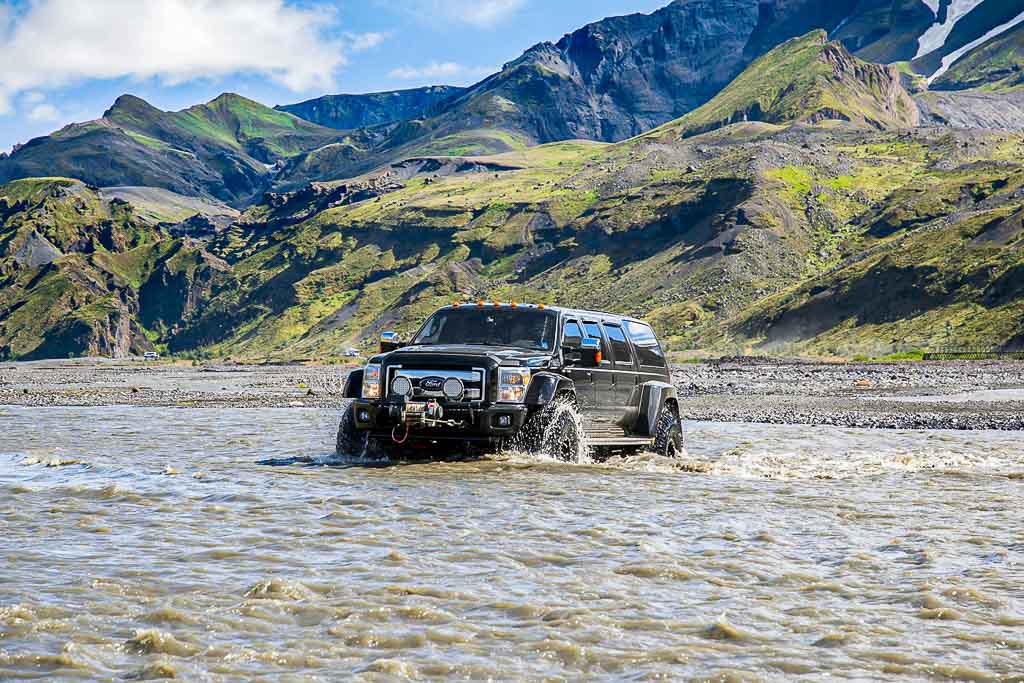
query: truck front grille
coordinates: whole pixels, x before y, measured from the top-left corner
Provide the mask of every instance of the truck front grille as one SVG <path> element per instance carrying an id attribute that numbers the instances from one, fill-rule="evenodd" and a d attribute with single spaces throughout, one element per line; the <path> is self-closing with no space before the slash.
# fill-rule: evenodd
<path id="1" fill-rule="evenodd" d="M 387 386 L 389 395 L 391 384 L 395 378 L 401 376 L 406 378 L 413 384 L 413 399 L 444 399 L 444 394 L 442 388 L 445 381 L 451 378 L 459 379 L 466 389 L 462 401 L 476 401 L 485 399 L 486 375 L 486 370 L 482 368 L 464 369 L 406 368 L 399 366 L 390 366 L 387 372 Z"/>

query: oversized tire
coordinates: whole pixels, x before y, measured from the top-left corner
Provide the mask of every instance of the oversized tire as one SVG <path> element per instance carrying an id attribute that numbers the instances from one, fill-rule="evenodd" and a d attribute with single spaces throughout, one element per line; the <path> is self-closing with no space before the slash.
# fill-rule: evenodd
<path id="1" fill-rule="evenodd" d="M 577 416 L 575 404 L 569 397 L 557 399 L 544 410 L 545 415 L 544 426 L 540 448 L 541 452 L 555 459 L 565 462 L 577 462 L 580 458 L 582 436 Z"/>
<path id="2" fill-rule="evenodd" d="M 671 458 L 677 458 L 683 456 L 683 430 L 678 408 L 674 402 L 666 402 L 662 407 L 657 419 L 653 449 L 657 454 Z"/>
<path id="3" fill-rule="evenodd" d="M 340 456 L 352 458 L 377 460 L 387 458 L 388 454 L 375 439 L 371 438 L 368 432 L 357 429 L 354 412 L 354 404 L 350 403 L 343 413 L 340 421 L 336 444 L 336 453 Z"/>

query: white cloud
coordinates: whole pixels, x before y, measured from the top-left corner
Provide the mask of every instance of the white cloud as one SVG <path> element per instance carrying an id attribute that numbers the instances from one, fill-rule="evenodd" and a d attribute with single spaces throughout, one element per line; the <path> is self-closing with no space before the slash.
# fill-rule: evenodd
<path id="1" fill-rule="evenodd" d="M 28 91 L 21 96 L 22 101 L 27 104 L 34 104 L 42 102 L 46 99 L 46 94 L 36 91 Z"/>
<path id="2" fill-rule="evenodd" d="M 347 33 L 345 36 L 347 40 L 349 50 L 353 52 L 361 52 L 366 51 L 378 46 L 390 38 L 390 34 L 377 32 L 368 32 L 359 34 L 351 33 Z"/>
<path id="3" fill-rule="evenodd" d="M 389 72 L 390 77 L 403 80 L 420 80 L 441 79 L 447 82 L 455 81 L 464 82 L 468 79 L 477 79 L 495 73 L 496 69 L 485 67 L 471 67 L 453 62 L 434 62 L 417 67 L 409 66 L 399 67 Z"/>
<path id="4" fill-rule="evenodd" d="M 428 19 L 438 19 L 468 24 L 483 28 L 490 28 L 512 16 L 527 4 L 527 0 L 414 0 L 415 8 L 418 14 Z"/>
<path id="5" fill-rule="evenodd" d="M 59 120 L 62 117 L 59 111 L 55 106 L 45 103 L 35 105 L 28 113 L 27 116 L 29 120 L 36 122 L 51 122 Z"/>
<path id="6" fill-rule="evenodd" d="M 108 0 L 96 3 L 77 0 L 35 0 L 19 16 L 0 5 L 0 109 L 0 113 L 10 112 L 12 97 L 25 90 L 55 88 L 86 79 L 137 78 L 158 78 L 169 84 L 241 73 L 258 73 L 295 91 L 331 88 L 335 71 L 346 64 L 344 40 L 326 35 L 336 24 L 336 12 L 320 7 L 287 5 L 284 0 Z"/>

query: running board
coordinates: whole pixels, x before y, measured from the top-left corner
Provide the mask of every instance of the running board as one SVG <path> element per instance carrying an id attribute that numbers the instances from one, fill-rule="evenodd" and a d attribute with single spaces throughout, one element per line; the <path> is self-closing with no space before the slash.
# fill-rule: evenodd
<path id="1" fill-rule="evenodd" d="M 648 447 L 652 445 L 653 440 L 649 438 L 620 436 L 618 437 L 597 436 L 593 437 L 587 437 L 587 445 L 594 447 Z"/>

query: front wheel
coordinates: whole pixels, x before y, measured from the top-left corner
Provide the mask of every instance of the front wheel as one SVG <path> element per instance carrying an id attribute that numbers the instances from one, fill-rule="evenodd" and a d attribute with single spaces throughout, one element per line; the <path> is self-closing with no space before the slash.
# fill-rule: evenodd
<path id="1" fill-rule="evenodd" d="M 350 403 L 343 413 L 340 421 L 336 444 L 336 453 L 340 456 L 352 458 L 373 458 L 378 459 L 386 455 L 375 439 L 371 439 L 367 431 L 359 430 L 356 425 L 354 410 L 354 404 Z"/>
<path id="2" fill-rule="evenodd" d="M 540 454 L 562 461 L 571 462 L 580 460 L 582 434 L 579 426 L 575 404 L 570 397 L 562 396 L 532 414 L 510 444 L 516 450 L 533 454 Z"/>
<path id="3" fill-rule="evenodd" d="M 576 407 L 573 401 L 565 398 L 554 402 L 545 410 L 547 417 L 541 445 L 541 451 L 550 457 L 565 462 L 578 462 L 583 459 L 581 455 L 582 436 Z"/>
<path id="4" fill-rule="evenodd" d="M 670 458 L 677 458 L 683 455 L 683 429 L 677 406 L 673 403 L 666 402 L 659 413 L 655 432 L 654 447 L 654 453 Z"/>

